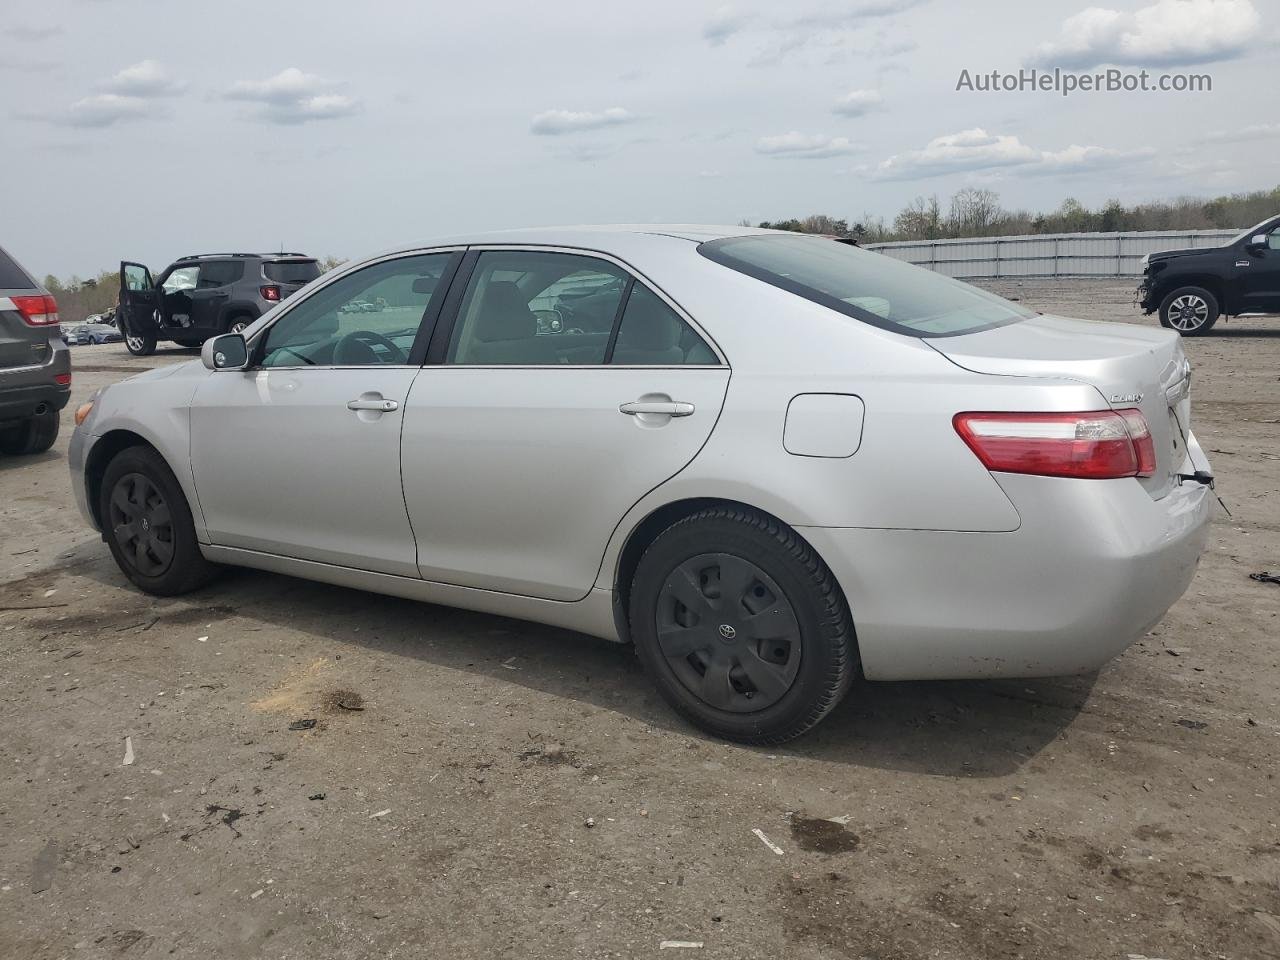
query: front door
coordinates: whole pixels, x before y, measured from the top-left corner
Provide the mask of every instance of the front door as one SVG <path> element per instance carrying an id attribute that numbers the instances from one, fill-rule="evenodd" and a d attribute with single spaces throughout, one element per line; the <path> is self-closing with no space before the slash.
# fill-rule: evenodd
<path id="1" fill-rule="evenodd" d="M 418 565 L 424 579 L 556 600 L 579 600 L 591 590 L 609 538 L 627 510 L 652 489 L 683 469 L 707 440 L 721 408 L 730 373 L 707 343 L 659 296 L 614 263 L 598 258 L 545 251 L 491 250 L 478 254 L 448 340 L 438 331 L 432 359 L 412 385 L 405 417 L 402 453 L 405 499 L 418 543 Z"/>
<path id="2" fill-rule="evenodd" d="M 405 405 L 426 347 L 417 338 L 431 324 L 454 258 L 447 252 L 389 259 L 357 270 L 314 292 L 285 313 L 250 344 L 253 361 L 249 370 L 214 372 L 201 383 L 192 404 L 191 455 L 197 493 L 210 541 L 215 544 L 417 578 L 416 549 L 401 489 L 400 438 Z M 355 312 L 350 305 L 381 297 L 386 306 L 377 313 Z"/>
<path id="3" fill-rule="evenodd" d="M 1267 242 L 1265 247 L 1244 250 L 1239 262 L 1247 261 L 1249 265 L 1238 269 L 1242 291 L 1241 312 L 1259 313 L 1280 313 L 1280 224 L 1272 223 L 1261 231 L 1266 235 Z"/>
<path id="4" fill-rule="evenodd" d="M 156 314 L 159 303 L 159 295 L 148 267 L 139 263 L 121 261 L 119 303 L 116 321 L 121 333 L 126 336 L 155 336 L 157 332 Z"/>

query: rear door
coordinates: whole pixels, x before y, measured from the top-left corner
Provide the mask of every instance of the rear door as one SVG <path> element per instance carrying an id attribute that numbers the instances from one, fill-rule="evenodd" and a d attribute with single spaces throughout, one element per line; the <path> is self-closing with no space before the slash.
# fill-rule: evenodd
<path id="1" fill-rule="evenodd" d="M 194 290 L 188 291 L 190 298 L 190 325 L 204 332 L 221 332 L 220 322 L 223 309 L 230 299 L 231 285 L 240 280 L 244 273 L 245 261 L 229 259 L 201 261 Z"/>
<path id="2" fill-rule="evenodd" d="M 405 501 L 417 539 L 419 572 L 429 580 L 562 601 L 579 600 L 591 590 L 609 537 L 630 506 L 687 465 L 708 439 L 722 406 L 731 371 L 713 349 L 667 301 L 610 259 L 573 253 L 506 249 L 470 254 L 453 286 L 446 311 L 458 301 L 455 323 L 438 328 L 427 363 L 411 389 L 405 414 L 402 449 Z M 611 318 L 602 331 L 583 321 L 582 290 L 591 290 L 593 315 Z"/>
<path id="3" fill-rule="evenodd" d="M 159 303 L 157 290 L 149 268 L 143 264 L 125 261 L 120 263 L 120 284 L 119 307 L 117 314 L 117 324 L 122 333 L 134 333 L 139 335 L 154 336 L 158 333 L 156 314 Z"/>

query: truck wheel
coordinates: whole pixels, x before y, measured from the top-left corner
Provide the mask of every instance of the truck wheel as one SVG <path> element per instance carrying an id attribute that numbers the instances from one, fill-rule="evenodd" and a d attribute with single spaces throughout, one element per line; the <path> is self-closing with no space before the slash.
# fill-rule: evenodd
<path id="1" fill-rule="evenodd" d="M 17 425 L 0 431 L 0 453 L 15 455 L 30 455 L 44 452 L 52 446 L 58 436 L 60 424 L 59 411 L 48 407 L 43 413 L 36 414 Z"/>
<path id="2" fill-rule="evenodd" d="M 1220 308 L 1216 297 L 1209 291 L 1201 287 L 1187 286 L 1173 290 L 1164 298 L 1159 309 L 1161 325 L 1176 330 L 1184 336 L 1196 336 L 1205 334 L 1213 327 L 1220 315 Z"/>
<path id="3" fill-rule="evenodd" d="M 775 519 L 741 508 L 724 507 L 707 509 L 672 525 L 647 548 L 637 567 L 629 599 L 631 633 L 639 659 L 668 704 L 696 725 L 725 739 L 754 744 L 778 744 L 804 734 L 828 714 L 849 690 L 857 665 L 856 643 L 848 607 L 830 570 L 799 535 Z"/>

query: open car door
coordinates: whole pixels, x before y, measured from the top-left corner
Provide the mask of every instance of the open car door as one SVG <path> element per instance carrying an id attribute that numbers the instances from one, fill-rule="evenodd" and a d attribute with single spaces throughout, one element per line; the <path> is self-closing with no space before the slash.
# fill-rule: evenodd
<path id="1" fill-rule="evenodd" d="M 144 355 L 154 350 L 158 332 L 158 323 L 156 313 L 158 305 L 158 293 L 148 267 L 142 264 L 122 261 L 120 265 L 120 281 L 119 304 L 116 316 L 116 325 L 125 338 L 128 349 L 136 355 Z"/>

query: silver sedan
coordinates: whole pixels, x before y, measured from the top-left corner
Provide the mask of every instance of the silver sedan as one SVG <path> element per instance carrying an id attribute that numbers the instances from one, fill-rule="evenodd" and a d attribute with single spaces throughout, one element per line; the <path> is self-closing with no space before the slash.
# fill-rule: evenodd
<path id="1" fill-rule="evenodd" d="M 562 626 L 631 644 L 673 708 L 707 731 L 742 742 L 779 743 L 811 729 L 843 698 L 854 680 L 1039 676 L 1093 671 L 1150 629 L 1189 585 L 1207 537 L 1210 469 L 1189 425 L 1190 370 L 1175 332 L 1044 316 L 925 270 L 827 239 L 740 228 L 644 226 L 520 231 L 461 237 L 377 256 L 324 275 L 243 331 L 209 340 L 200 360 L 147 372 L 105 389 L 78 411 L 70 459 L 74 493 L 126 576 L 145 591 L 168 596 L 199 588 L 223 565 L 238 565 Z"/>

